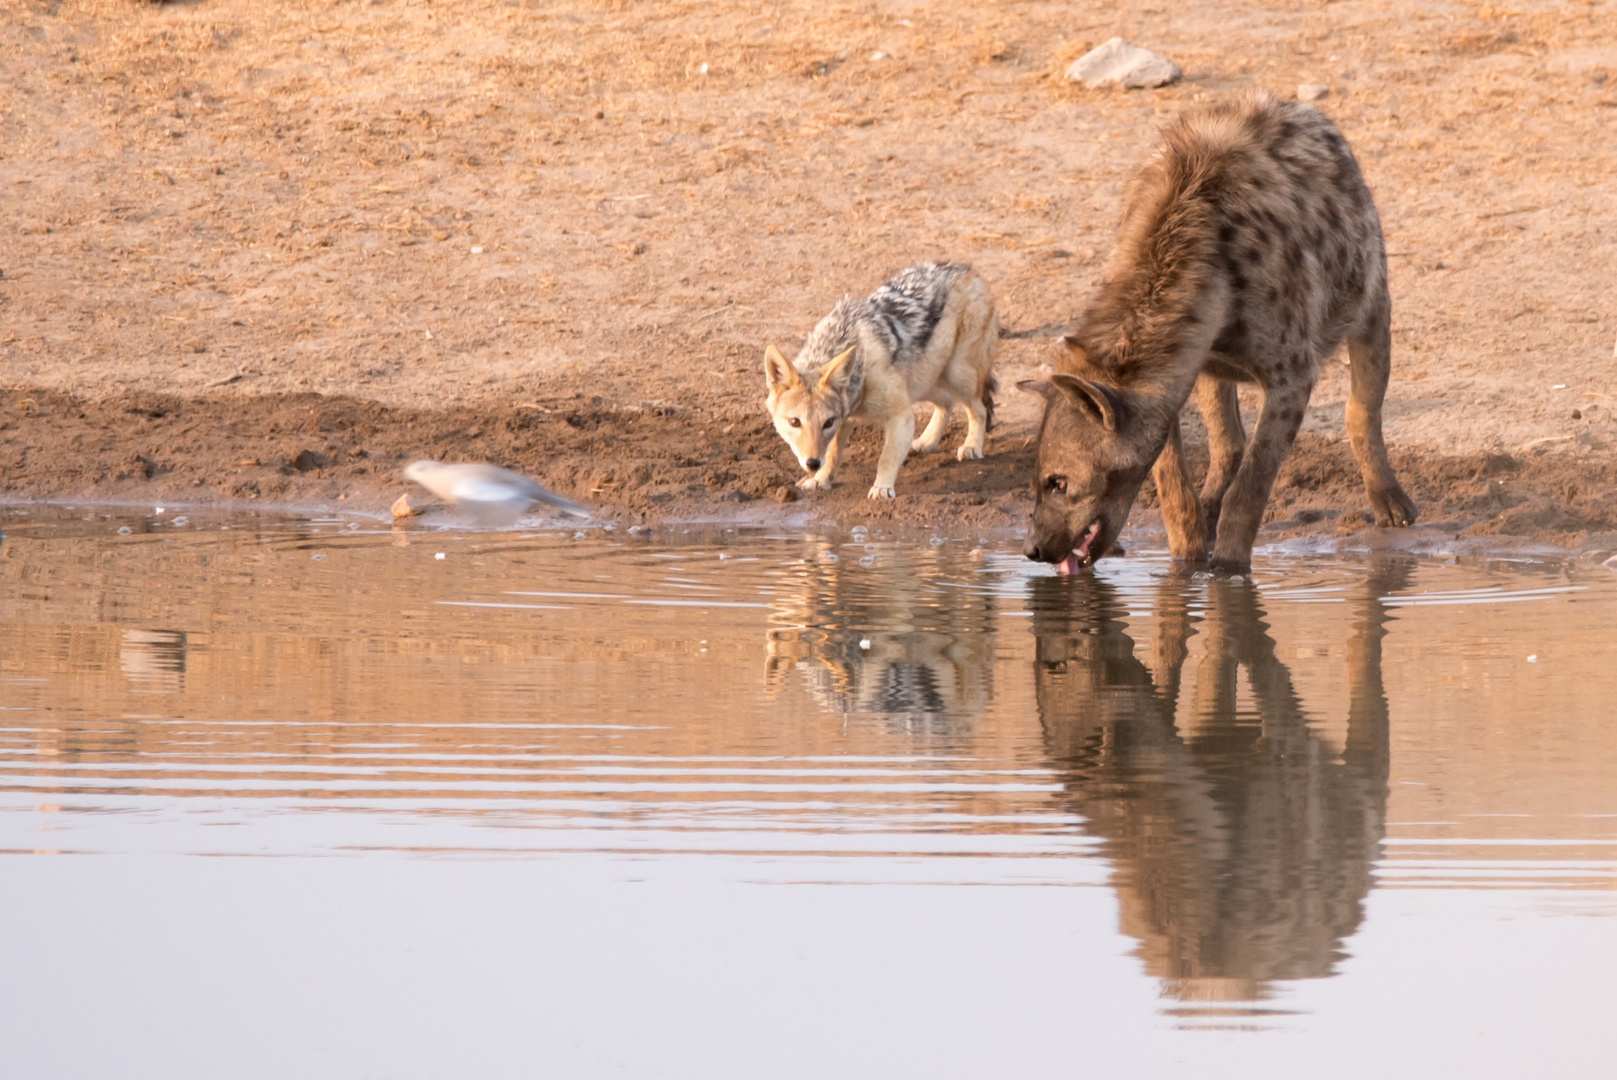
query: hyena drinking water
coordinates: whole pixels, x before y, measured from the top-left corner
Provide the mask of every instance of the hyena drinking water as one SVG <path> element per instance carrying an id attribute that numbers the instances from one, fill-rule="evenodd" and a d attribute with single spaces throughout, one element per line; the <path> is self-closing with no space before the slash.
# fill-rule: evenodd
<path id="1" fill-rule="evenodd" d="M 1388 463 L 1380 417 L 1390 368 L 1390 306 L 1382 232 L 1370 193 L 1343 136 L 1311 107 L 1253 95 L 1185 114 L 1165 131 L 1161 145 L 1136 177 L 1107 274 L 1050 380 L 1020 384 L 1047 399 L 1037 453 L 1036 510 L 1025 554 L 1069 572 L 1109 551 L 1149 470 L 1154 474 L 1172 552 L 1177 559 L 1200 563 L 1213 530 L 1212 566 L 1224 572 L 1245 572 L 1275 476 L 1302 420 L 1321 363 L 1345 338 L 1352 371 L 1345 425 L 1380 525 L 1411 525 L 1417 512 Z M 1212 461 L 1199 496 L 1188 477 L 1180 442 L 1179 415 L 1194 386 L 1208 428 Z M 1257 382 L 1264 400 L 1250 441 L 1242 432 L 1235 382 Z"/>
<path id="2" fill-rule="evenodd" d="M 766 349 L 767 406 L 775 427 L 809 475 L 798 483 L 805 489 L 831 488 L 842 446 L 846 421 L 872 422 L 884 427 L 884 441 L 870 498 L 893 498 L 897 473 L 909 452 L 926 453 L 939 449 L 950 405 L 960 403 L 968 413 L 968 431 L 956 455 L 961 460 L 980 458 L 992 418 L 994 381 L 990 370 L 998 342 L 998 322 L 986 282 L 967 265 L 924 262 L 909 267 L 862 300 L 845 297 L 815 327 L 794 363 L 772 345 Z M 914 438 L 914 403 L 930 402 L 934 412 L 921 435 Z"/>

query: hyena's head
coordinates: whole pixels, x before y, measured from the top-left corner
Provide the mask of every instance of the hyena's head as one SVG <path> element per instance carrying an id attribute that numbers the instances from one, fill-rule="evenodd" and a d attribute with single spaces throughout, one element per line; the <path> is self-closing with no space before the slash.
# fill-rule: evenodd
<path id="1" fill-rule="evenodd" d="M 807 472 L 814 473 L 822 467 L 829 447 L 851 410 L 850 396 L 851 359 L 856 349 L 850 348 L 839 354 L 817 372 L 811 372 L 806 379 L 772 344 L 766 349 L 765 370 L 768 389 L 767 406 L 776 428 Z"/>
<path id="2" fill-rule="evenodd" d="M 1046 380 L 1020 382 L 1019 388 L 1043 396 L 1045 408 L 1036 455 L 1035 506 L 1031 531 L 1023 552 L 1030 559 L 1054 564 L 1059 573 L 1070 574 L 1107 553 L 1116 540 L 1155 457 L 1142 454 L 1140 434 L 1143 421 L 1129 395 L 1095 381 L 1062 372 Z"/>

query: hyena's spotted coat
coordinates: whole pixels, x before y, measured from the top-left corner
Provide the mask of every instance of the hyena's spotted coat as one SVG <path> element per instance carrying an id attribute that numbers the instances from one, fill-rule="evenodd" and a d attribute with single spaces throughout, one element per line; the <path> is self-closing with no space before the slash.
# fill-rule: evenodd
<path id="1" fill-rule="evenodd" d="M 1417 511 L 1389 467 L 1380 416 L 1390 368 L 1390 305 L 1381 225 L 1369 191 L 1346 141 L 1328 120 L 1309 106 L 1254 95 L 1188 113 L 1167 128 L 1161 145 L 1137 177 L 1105 279 L 1050 382 L 1023 384 L 1047 397 L 1038 451 L 1037 504 L 1027 555 L 1068 569 L 1105 553 L 1116 538 L 1152 462 L 1174 556 L 1199 562 L 1214 528 L 1213 561 L 1218 570 L 1245 570 L 1277 471 L 1302 421 L 1320 364 L 1345 338 L 1352 370 L 1345 424 L 1380 524 L 1410 525 Z M 1213 462 L 1198 497 L 1187 476 L 1179 439 L 1179 414 L 1194 387 L 1209 430 Z M 1243 435 L 1235 391 L 1237 380 L 1260 385 L 1264 400 L 1251 440 Z"/>

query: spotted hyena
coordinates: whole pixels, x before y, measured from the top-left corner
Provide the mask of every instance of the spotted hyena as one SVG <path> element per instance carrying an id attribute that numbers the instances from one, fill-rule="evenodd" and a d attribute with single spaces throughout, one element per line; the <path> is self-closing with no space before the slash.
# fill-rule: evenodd
<path id="1" fill-rule="evenodd" d="M 1380 525 L 1412 524 L 1417 511 L 1389 466 L 1380 415 L 1390 368 L 1390 305 L 1382 231 L 1370 193 L 1343 135 L 1316 109 L 1252 94 L 1186 113 L 1166 128 L 1161 145 L 1137 175 L 1105 279 L 1066 346 L 1052 379 L 1020 384 L 1047 399 L 1037 451 L 1036 510 L 1025 554 L 1069 572 L 1110 550 L 1149 471 L 1154 476 L 1174 557 L 1200 563 L 1213 533 L 1212 564 L 1219 571 L 1245 572 L 1274 479 L 1302 421 L 1321 363 L 1345 338 L 1352 372 L 1345 425 Z M 1198 496 L 1189 479 L 1180 443 L 1179 414 L 1194 388 L 1209 431 L 1211 465 Z M 1236 397 L 1236 382 L 1258 383 L 1264 400 L 1251 439 L 1244 437 Z"/>

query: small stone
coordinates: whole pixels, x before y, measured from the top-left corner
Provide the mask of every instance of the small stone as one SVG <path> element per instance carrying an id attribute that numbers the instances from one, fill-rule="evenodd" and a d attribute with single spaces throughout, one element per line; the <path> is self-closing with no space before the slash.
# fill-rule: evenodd
<path id="1" fill-rule="evenodd" d="M 1114 37 L 1073 62 L 1065 71 L 1065 79 L 1080 82 L 1090 89 L 1119 84 L 1128 89 L 1153 88 L 1169 85 L 1180 80 L 1183 73 L 1177 65 L 1167 58 Z"/>
<path id="2" fill-rule="evenodd" d="M 771 493 L 775 501 L 782 504 L 793 502 L 798 498 L 798 492 L 794 488 L 783 485 L 775 487 Z"/>
<path id="3" fill-rule="evenodd" d="M 397 520 L 414 516 L 418 513 L 417 509 L 412 503 L 408 494 L 403 494 L 392 504 L 390 512 L 393 519 Z"/>
<path id="4" fill-rule="evenodd" d="M 1301 83 L 1297 89 L 1297 100 L 1302 101 L 1316 101 L 1325 99 L 1329 94 L 1329 88 L 1323 84 L 1313 83 Z"/>
<path id="5" fill-rule="evenodd" d="M 1582 411 L 1576 408 L 1572 410 L 1570 415 L 1572 420 L 1579 420 L 1583 418 Z"/>

